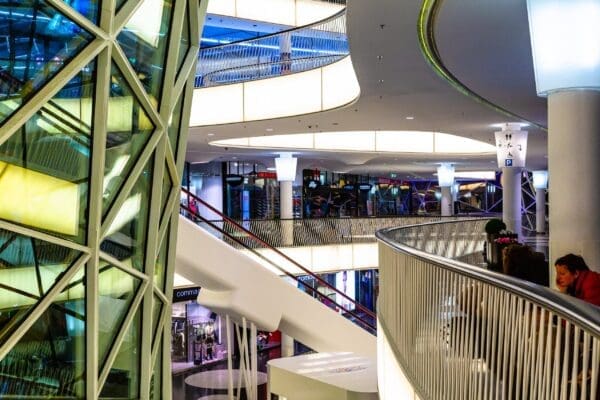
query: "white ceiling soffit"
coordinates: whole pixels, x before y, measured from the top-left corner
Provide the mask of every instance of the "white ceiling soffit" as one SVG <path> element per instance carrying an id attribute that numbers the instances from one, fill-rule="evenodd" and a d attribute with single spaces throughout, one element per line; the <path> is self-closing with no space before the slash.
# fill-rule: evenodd
<path id="1" fill-rule="evenodd" d="M 210 0 L 208 4 L 207 13 L 258 21 L 291 26 L 301 26 L 321 20 L 333 15 L 346 6 L 342 4 L 335 4 L 318 0 Z"/>
<path id="2" fill-rule="evenodd" d="M 204 126 L 272 119 L 312 113 L 335 109 L 351 103 L 360 96 L 360 88 L 352 64 L 351 58 L 348 56 L 337 62 L 317 69 L 272 78 L 206 88 L 198 88 L 194 90 L 190 126 Z"/>

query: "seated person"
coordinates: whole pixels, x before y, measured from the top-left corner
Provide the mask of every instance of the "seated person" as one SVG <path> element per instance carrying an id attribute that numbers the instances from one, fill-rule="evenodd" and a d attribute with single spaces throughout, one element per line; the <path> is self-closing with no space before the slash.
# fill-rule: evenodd
<path id="1" fill-rule="evenodd" d="M 600 307 L 600 274 L 590 270 L 581 256 L 572 254 L 568 254 L 557 259 L 555 263 L 556 275 L 556 285 L 560 291 Z"/>
<path id="2" fill-rule="evenodd" d="M 503 272 L 504 274 L 544 286 L 549 286 L 549 268 L 543 253 L 533 251 L 531 247 L 520 244 L 511 244 L 503 249 Z"/>

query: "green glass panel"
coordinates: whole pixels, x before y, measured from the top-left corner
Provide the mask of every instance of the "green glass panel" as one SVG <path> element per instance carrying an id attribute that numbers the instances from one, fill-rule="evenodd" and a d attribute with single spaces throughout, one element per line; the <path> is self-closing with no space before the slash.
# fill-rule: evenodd
<path id="1" fill-rule="evenodd" d="M 0 362 L 0 398 L 20 399 L 25 398 L 68 399 L 85 399 L 85 303 L 84 268 L 81 268 L 75 275 L 71 282 L 57 297 L 49 307 L 11 350 Z M 6 316 L 4 310 L 1 315 Z"/>
<path id="2" fill-rule="evenodd" d="M 152 323 L 153 329 L 152 331 L 153 333 L 155 341 L 158 337 L 157 330 L 160 319 L 161 312 L 163 307 L 163 303 L 159 297 L 155 295 L 154 295 Z M 154 342 L 153 345 L 154 347 Z"/>
<path id="3" fill-rule="evenodd" d="M 99 0 L 63 0 L 63 2 L 69 5 L 81 14 L 97 25 L 98 17 Z"/>
<path id="4" fill-rule="evenodd" d="M 156 105 L 160 100 L 167 53 L 169 30 L 173 12 L 174 0 L 145 1 L 141 4 L 127 23 L 116 39 L 119 43 L 140 80 Z"/>
<path id="5" fill-rule="evenodd" d="M 181 94 L 176 104 L 169 122 L 168 130 L 169 140 L 173 153 L 175 160 L 177 159 L 177 152 L 178 142 L 180 134 L 181 118 L 182 111 L 185 95 Z"/>
<path id="6" fill-rule="evenodd" d="M 112 71 L 109 106 L 107 113 L 108 130 L 103 191 L 103 213 L 107 212 L 142 151 L 147 143 L 155 127 L 142 107 L 119 69 L 113 63 Z"/>
<path id="7" fill-rule="evenodd" d="M 106 358 L 123 323 L 125 317 L 141 284 L 139 279 L 113 266 L 107 264 L 100 269 L 99 276 L 99 339 L 98 344 L 99 366 L 103 366 L 106 362 Z"/>
<path id="8" fill-rule="evenodd" d="M 165 215 L 166 208 L 169 198 L 169 196 L 173 187 L 173 182 L 171 176 L 169 172 L 168 165 L 165 164 L 162 186 L 161 201 L 161 216 Z"/>
<path id="9" fill-rule="evenodd" d="M 43 0 L 22 0 L 18 1 L 0 1 L 0 25 L 4 39 L 0 42 L 0 125 L 27 101 L 89 43 L 93 40 L 93 36 Z"/>
<path id="10" fill-rule="evenodd" d="M 167 260 L 168 251 L 169 235 L 170 228 L 167 228 L 167 231 L 160 247 L 159 253 L 156 262 L 154 273 L 154 282 L 155 286 L 165 293 L 165 287 L 164 289 L 165 279 L 165 275 Z"/>
<path id="11" fill-rule="evenodd" d="M 190 35 L 190 25 L 189 18 L 190 14 L 188 8 L 188 3 L 186 2 L 185 10 L 185 14 L 183 19 L 182 34 L 181 33 L 180 48 L 178 58 L 177 69 L 178 73 L 180 71 L 188 51 L 190 47 L 191 42 Z"/>
<path id="12" fill-rule="evenodd" d="M 163 334 L 157 335 L 157 340 L 159 340 L 161 344 L 158 348 L 158 353 L 157 355 L 152 377 L 150 399 L 155 400 L 162 400 L 162 378 L 163 348 L 162 344 L 163 338 Z"/>
<path id="13" fill-rule="evenodd" d="M 107 233 L 100 246 L 101 250 L 111 255 L 130 267 L 142 271 L 144 267 L 150 203 L 152 183 L 153 161 L 152 156 L 142 171 L 127 198 L 122 205 L 112 223 L 108 229 Z"/>
<path id="14" fill-rule="evenodd" d="M 81 252 L 60 246 L 2 229 L 0 229 L 0 346 L 18 328 L 19 322 L 23 320 L 40 300 L 53 286 L 56 281 L 76 260 Z"/>
<path id="15" fill-rule="evenodd" d="M 71 79 L 69 83 L 37 112 L 14 134 L 0 146 L 0 193 L 11 193 L 11 196 L 0 196 L 0 218 L 81 243 L 86 240 L 87 222 L 86 214 L 88 198 L 94 86 L 95 63 L 90 63 Z M 40 210 L 53 210 L 50 212 L 40 212 Z"/>
<path id="16" fill-rule="evenodd" d="M 136 313 L 127 331 L 121 344 L 116 358 L 109 373 L 100 395 L 101 399 L 139 399 L 139 379 L 141 348 L 141 307 Z"/>

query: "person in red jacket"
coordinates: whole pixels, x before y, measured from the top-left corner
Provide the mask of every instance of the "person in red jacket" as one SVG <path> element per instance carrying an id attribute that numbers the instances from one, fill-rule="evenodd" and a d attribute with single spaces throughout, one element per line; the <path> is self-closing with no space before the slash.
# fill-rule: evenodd
<path id="1" fill-rule="evenodd" d="M 572 254 L 568 254 L 557 259 L 555 263 L 556 275 L 556 284 L 560 291 L 600 307 L 600 274 L 590 270 L 589 269 L 582 257 Z"/>

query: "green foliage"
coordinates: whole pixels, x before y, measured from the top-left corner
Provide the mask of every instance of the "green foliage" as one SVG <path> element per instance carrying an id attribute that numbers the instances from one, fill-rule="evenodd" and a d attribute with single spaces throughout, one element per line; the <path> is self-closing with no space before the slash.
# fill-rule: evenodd
<path id="1" fill-rule="evenodd" d="M 488 221 L 485 226 L 485 232 L 489 234 L 496 234 L 500 232 L 501 231 L 506 229 L 506 224 L 500 219 L 495 218 Z"/>

